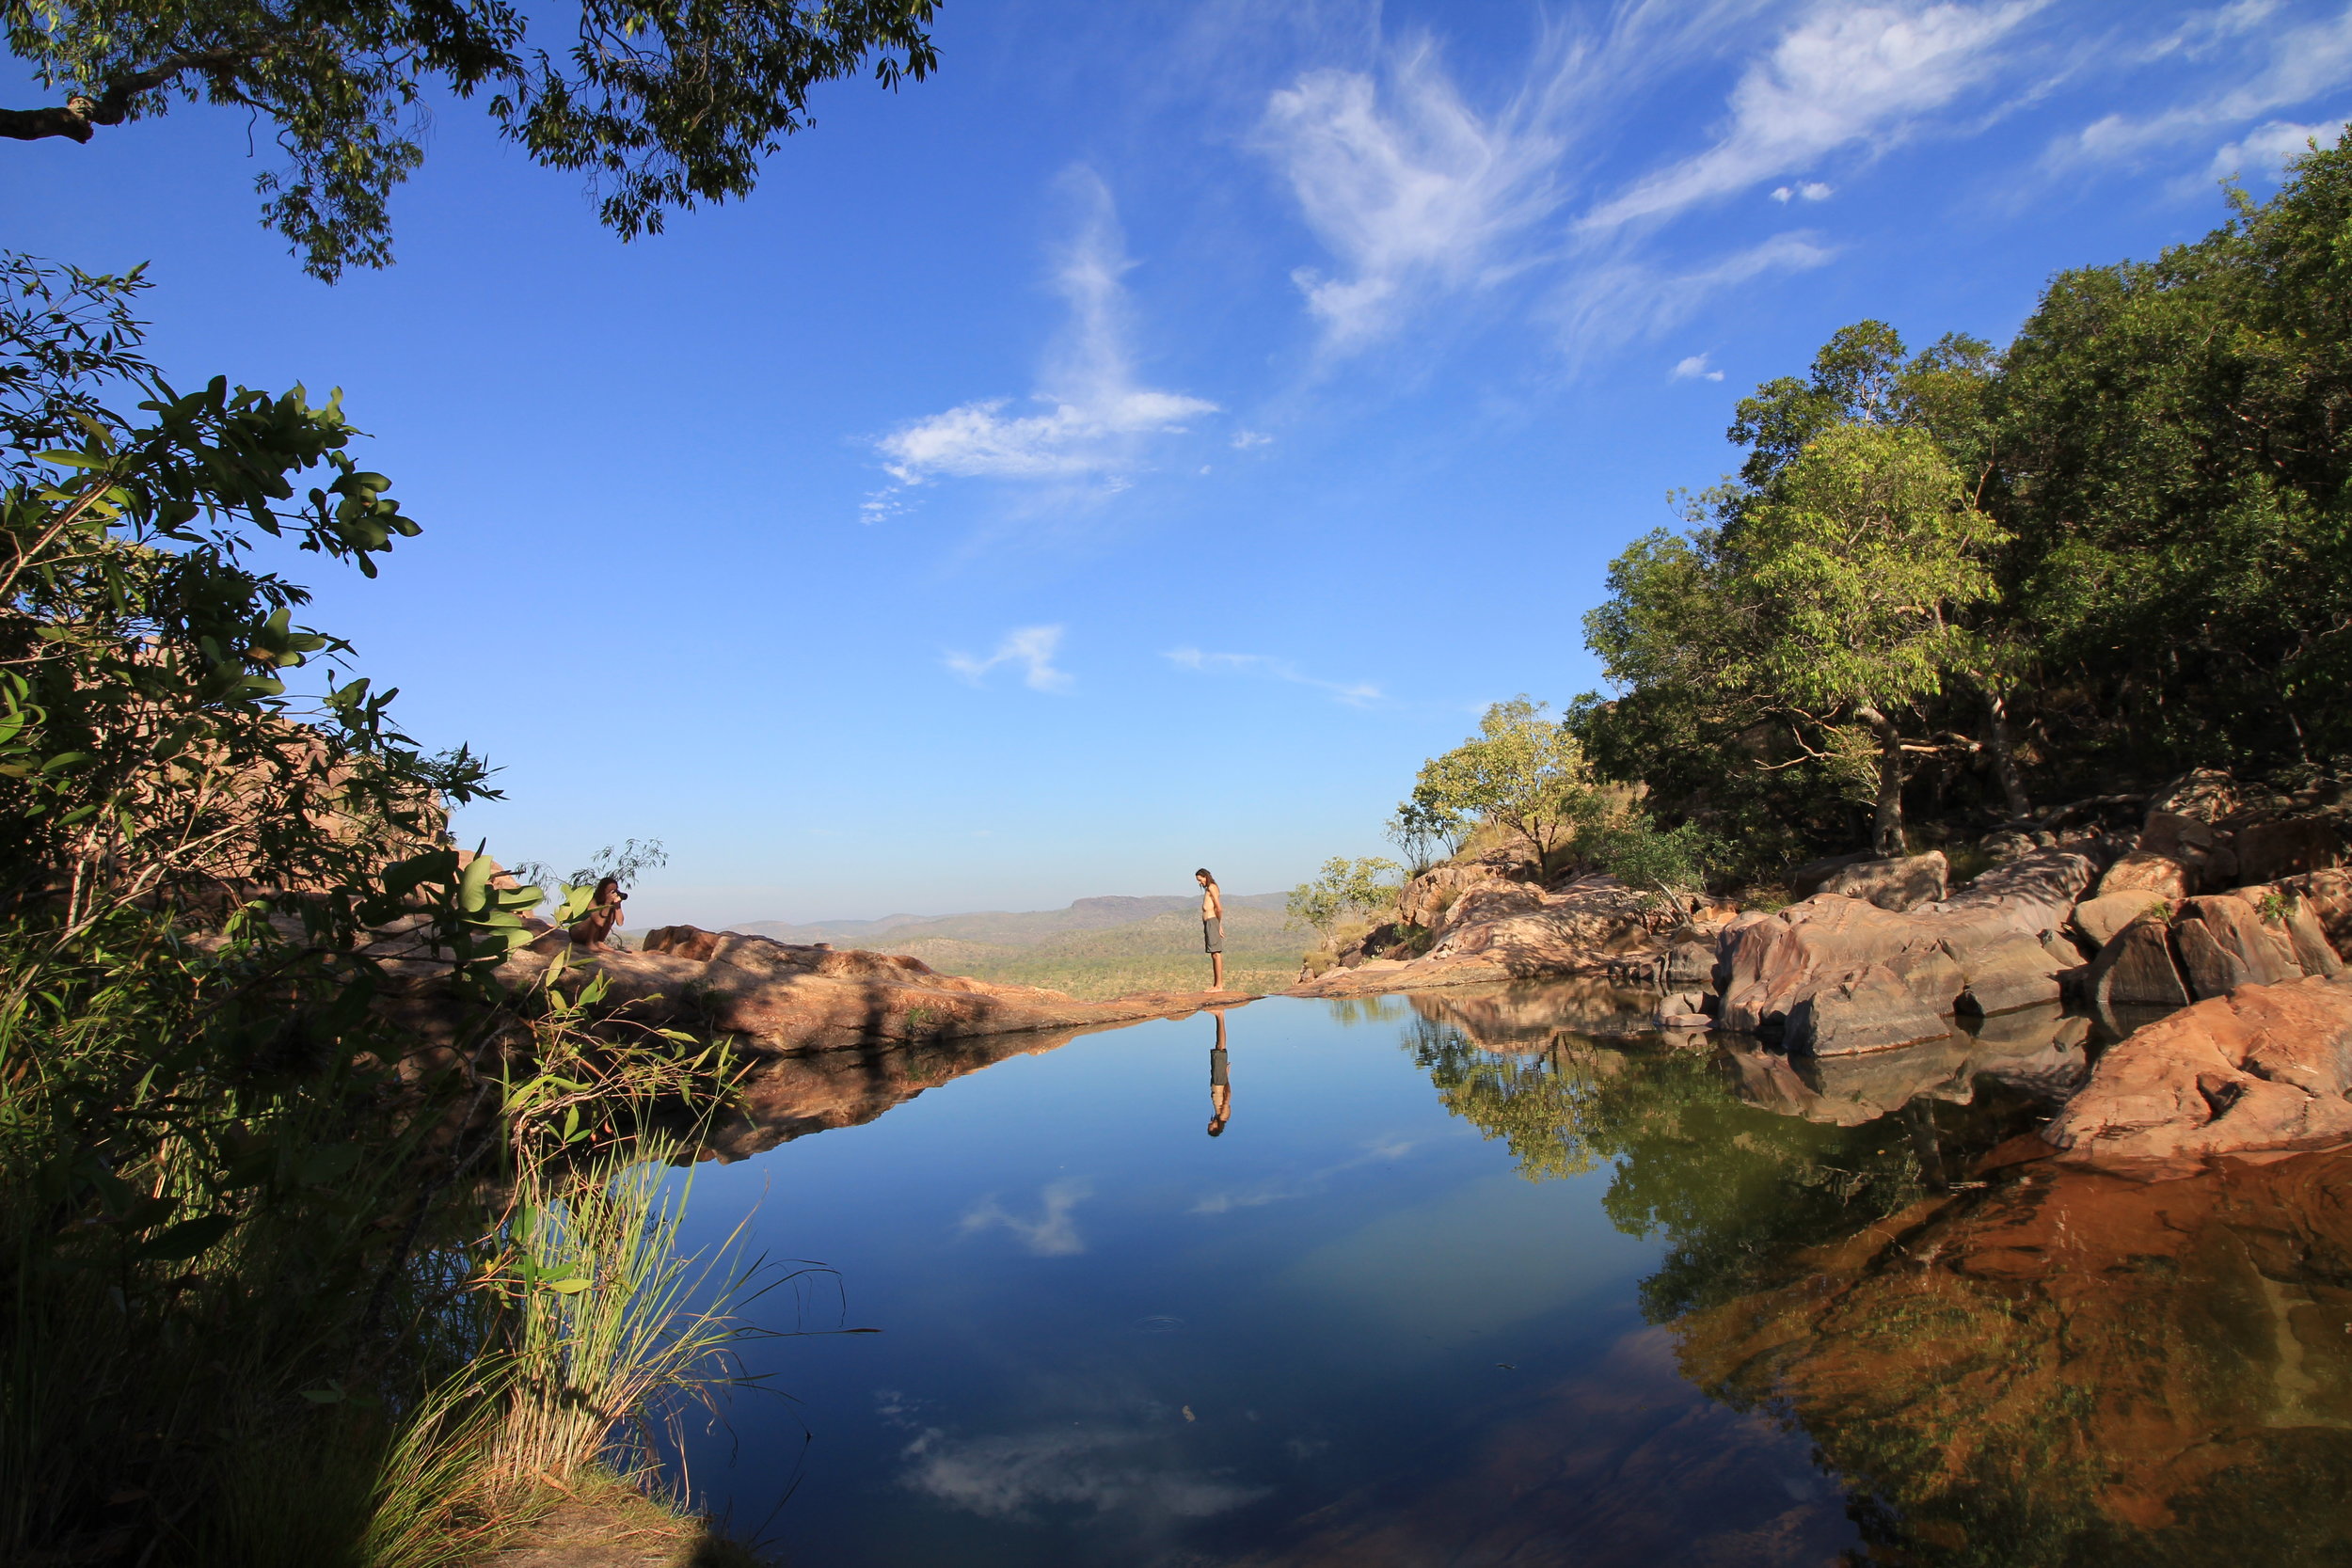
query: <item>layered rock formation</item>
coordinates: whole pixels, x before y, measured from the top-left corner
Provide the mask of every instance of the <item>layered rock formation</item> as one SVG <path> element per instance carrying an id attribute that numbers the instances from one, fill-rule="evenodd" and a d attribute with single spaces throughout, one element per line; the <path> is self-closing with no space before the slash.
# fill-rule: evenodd
<path id="1" fill-rule="evenodd" d="M 1787 1050 L 1824 1056 L 1881 1050 L 1945 1037 L 1956 1010 L 1988 1014 L 2059 1000 L 2060 977 L 2082 963 L 2081 954 L 2058 934 L 2098 867 L 2088 856 L 2068 849 L 2038 851 L 1987 872 L 1961 894 L 1899 913 L 1841 894 L 1822 893 L 1772 914 L 1743 914 L 1724 927 L 1719 947 L 1720 1021 L 1725 1028 L 1752 1032 L 1778 1030 Z"/>
<path id="2" fill-rule="evenodd" d="M 701 1038 L 726 1037 L 743 1048 L 769 1053 L 843 1050 L 875 1042 L 901 1044 L 1041 1030 L 1069 1030 L 1191 1013 L 1204 1006 L 1239 1005 L 1252 998 L 1242 992 L 1147 992 L 1105 1002 L 1080 1002 L 1059 991 L 939 974 L 918 959 L 819 945 L 795 946 L 760 937 L 676 926 L 648 931 L 641 951 L 581 947 L 551 929 L 499 965 L 494 978 L 513 991 L 541 984 L 559 958 L 578 980 L 601 976 L 604 1006 L 638 1024 L 680 1029 Z M 445 986 L 446 966 L 419 958 L 394 958 L 388 966 L 404 991 L 392 1005 L 427 1039 L 451 1039 L 466 1025 L 466 1007 Z"/>
<path id="3" fill-rule="evenodd" d="M 1292 995 L 1329 997 L 1607 971 L 1646 969 L 1661 949 L 1661 930 L 1678 922 L 1676 911 L 1610 877 L 1585 877 L 1549 892 L 1528 881 L 1507 878 L 1488 864 L 1438 867 L 1406 887 L 1399 916 L 1409 910 L 1426 935 L 1426 952 L 1416 958 L 1364 957 L 1352 967 L 1337 967 L 1292 990 Z"/>

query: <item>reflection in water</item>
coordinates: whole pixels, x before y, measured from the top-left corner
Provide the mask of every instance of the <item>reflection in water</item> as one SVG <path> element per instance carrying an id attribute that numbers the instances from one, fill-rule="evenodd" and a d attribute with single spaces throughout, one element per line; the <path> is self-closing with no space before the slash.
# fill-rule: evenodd
<path id="1" fill-rule="evenodd" d="M 1210 1074 L 1211 1116 L 1205 1131 L 1210 1137 L 1219 1136 L 1224 1132 L 1231 1116 L 1231 1093 L 1226 1017 L 1222 1008 L 1212 1012 L 1215 1022 L 1215 1041 L 1210 1053 Z"/>
<path id="2" fill-rule="evenodd" d="M 1996 1186 L 1927 1202 L 1791 1261 L 1790 1283 L 1690 1316 L 1676 1325 L 1684 1371 L 1734 1408 L 1784 1411 L 1869 1498 L 1865 1533 L 1933 1563 L 2337 1563 L 2352 1553 L 2352 1214 L 2344 1200 L 2352 1150 L 2265 1163 L 2227 1162 L 2198 1179 L 2156 1183 L 2041 1164 Z"/>
<path id="3" fill-rule="evenodd" d="M 886 1327 L 827 1388 L 786 1372 L 843 1463 L 792 1503 L 794 1560 L 824 1562 L 1394 1568 L 1436 1562 L 1553 1565 L 1904 1563 L 1947 1568 L 2352 1560 L 2352 1151 L 2230 1164 L 2198 1179 L 2150 1185 L 2025 1158 L 2020 1143 L 2088 1067 L 2084 1024 L 2048 1010 L 2001 1015 L 1938 1042 L 1834 1063 L 1797 1062 L 1745 1043 L 1649 1034 L 1649 998 L 1586 985 L 1495 987 L 1333 1005 L 1263 1001 L 1250 1012 L 1248 1135 L 1204 1148 L 1198 1127 L 1200 1026 L 1182 1020 L 1061 1049 L 1071 1037 L 1010 1037 L 802 1058 L 770 1069 L 717 1145 L 726 1159 L 877 1118 L 926 1089 L 1020 1055 L 863 1133 L 790 1149 L 791 1222 Z M 1232 1116 L 1228 1024 L 1216 1013 L 1209 1040 L 1212 1137 Z"/>
<path id="4" fill-rule="evenodd" d="M 2223 1164 L 2200 1178 L 2154 1184 L 2042 1163 L 2005 1164 L 2040 1148 L 2004 1140 L 2034 1126 L 2084 1069 L 2085 1023 L 2054 1013 L 1993 1018 L 1983 1033 L 1839 1064 L 1801 1064 L 1737 1044 L 1714 1054 L 1597 1048 L 1566 1033 L 1539 1040 L 1522 1019 L 1490 1035 L 1470 1009 L 1425 1005 L 1406 1042 L 1449 1109 L 1506 1144 L 1533 1180 L 1614 1164 L 1605 1207 L 1621 1228 L 1669 1240 L 1666 1262 L 1641 1286 L 1645 1313 L 1671 1329 L 1683 1373 L 1731 1410 L 1772 1418 L 1809 1438 L 1848 1486 L 1873 1560 L 1938 1564 L 2313 1563 L 2352 1561 L 2352 1150 Z"/>

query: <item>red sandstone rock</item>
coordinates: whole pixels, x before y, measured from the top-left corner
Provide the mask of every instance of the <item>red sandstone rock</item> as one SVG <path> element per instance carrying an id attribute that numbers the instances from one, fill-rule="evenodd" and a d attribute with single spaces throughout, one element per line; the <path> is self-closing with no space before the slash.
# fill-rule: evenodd
<path id="1" fill-rule="evenodd" d="M 1894 912 L 1905 912 L 1947 896 L 1948 861 L 1939 850 L 1919 855 L 1859 861 L 1833 869 L 1813 891 L 1836 894 L 1859 899 Z"/>
<path id="2" fill-rule="evenodd" d="M 2105 1053 L 2089 1082 L 2042 1134 L 2065 1159 L 2098 1164 L 2178 1164 L 2227 1152 L 2322 1148 L 2352 1139 L 2352 983 L 2312 977 L 2287 984 L 2245 986 L 2147 1025 Z"/>
<path id="3" fill-rule="evenodd" d="M 2182 861 L 2167 854 L 2151 852 L 2143 849 L 2126 855 L 2106 869 L 2099 880 L 2097 892 L 2100 897 L 2130 893 L 2148 900 L 2178 901 L 2196 891 L 2196 876 Z"/>
<path id="4" fill-rule="evenodd" d="M 1586 878 L 1550 894 L 1527 883 L 1489 879 L 1470 885 L 1445 911 L 1427 956 L 1409 960 L 1368 960 L 1351 969 L 1335 969 L 1294 988 L 1288 994 L 1316 997 L 1353 996 L 1419 989 L 1592 973 L 1611 966 L 1649 961 L 1659 951 L 1661 939 L 1652 931 L 1662 914 L 1655 900 L 1611 878 Z"/>
<path id="5" fill-rule="evenodd" d="M 2169 928 L 2165 915 L 2152 912 L 2127 925 L 2102 949 L 2091 964 L 2087 977 L 2092 997 L 2104 1012 L 2118 1007 L 2152 1006 L 2173 1007 L 2187 1006 L 2191 998 L 2174 961 L 2169 941 Z"/>
<path id="6" fill-rule="evenodd" d="M 1058 991 L 936 974 L 919 959 L 862 951 L 790 945 L 760 937 L 679 926 L 649 930 L 642 951 L 582 948 L 557 931 L 511 955 L 494 973 L 509 990 L 520 992 L 540 982 L 559 959 L 578 978 L 602 974 L 606 1006 L 627 1006 L 627 1017 L 641 1023 L 679 1028 L 702 1037 L 727 1037 L 753 1050 L 772 1053 L 834 1050 L 879 1042 L 912 1042 L 1035 1030 L 1075 1028 L 1186 1014 L 1206 1006 L 1234 1006 L 1254 999 L 1245 992 L 1147 992 L 1105 1002 L 1081 1002 Z M 463 1006 L 445 992 L 446 965 L 402 958 L 387 964 L 413 993 L 397 997 L 393 1009 L 429 1038 L 448 1037 Z"/>

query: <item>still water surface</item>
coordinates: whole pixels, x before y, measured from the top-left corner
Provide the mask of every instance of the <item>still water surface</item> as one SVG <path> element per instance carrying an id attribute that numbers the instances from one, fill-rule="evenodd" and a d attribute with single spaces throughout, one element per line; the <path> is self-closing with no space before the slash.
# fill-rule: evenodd
<path id="1" fill-rule="evenodd" d="M 764 1327 L 816 1332 L 755 1345 L 751 1363 L 791 1398 L 739 1396 L 688 1452 L 698 1493 L 794 1565 L 1499 1564 L 2210 1561 L 2221 1543 L 2267 1561 L 2347 1561 L 2352 1270 L 2333 1155 L 2158 1188 L 2020 1166 L 1978 1181 L 1971 1162 L 2038 1119 L 2082 1053 L 2061 1020 L 2041 1017 L 1877 1064 L 1861 1086 L 1820 1082 L 1757 1052 L 1644 1034 L 1608 993 L 1566 986 L 1351 1004 L 1267 999 L 1222 1019 L 1231 1119 L 1211 1137 L 1219 1021 L 1208 1014 L 1089 1036 L 808 1058 L 763 1085 L 693 1180 L 693 1226 L 712 1241 L 747 1214 L 755 1250 L 830 1265 L 759 1302 Z"/>

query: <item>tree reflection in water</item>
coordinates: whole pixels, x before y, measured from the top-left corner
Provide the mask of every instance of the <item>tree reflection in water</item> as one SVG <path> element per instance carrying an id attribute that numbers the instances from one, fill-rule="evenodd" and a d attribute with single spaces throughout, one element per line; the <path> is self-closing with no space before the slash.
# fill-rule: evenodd
<path id="1" fill-rule="evenodd" d="M 2003 1142 L 2046 1116 L 2047 1100 L 1982 1075 L 1852 1126 L 1759 1107 L 1759 1076 L 1729 1048 L 1671 1049 L 1651 1037 L 1604 1043 L 1580 1029 L 1536 1027 L 1533 995 L 1515 1008 L 1478 999 L 1418 998 L 1405 1042 L 1449 1110 L 1506 1145 L 1530 1180 L 1611 1168 L 1605 1209 L 1620 1229 L 1666 1241 L 1666 1261 L 1642 1287 L 1645 1315 L 1672 1331 L 1683 1376 L 1734 1410 L 1769 1417 L 1805 1435 L 1847 1485 L 1867 1560 L 1944 1565 L 2333 1563 L 2352 1560 L 2352 1151 L 2228 1162 L 2195 1179 L 2152 1183 L 2042 1162 L 2000 1164 L 2040 1146 Z"/>

